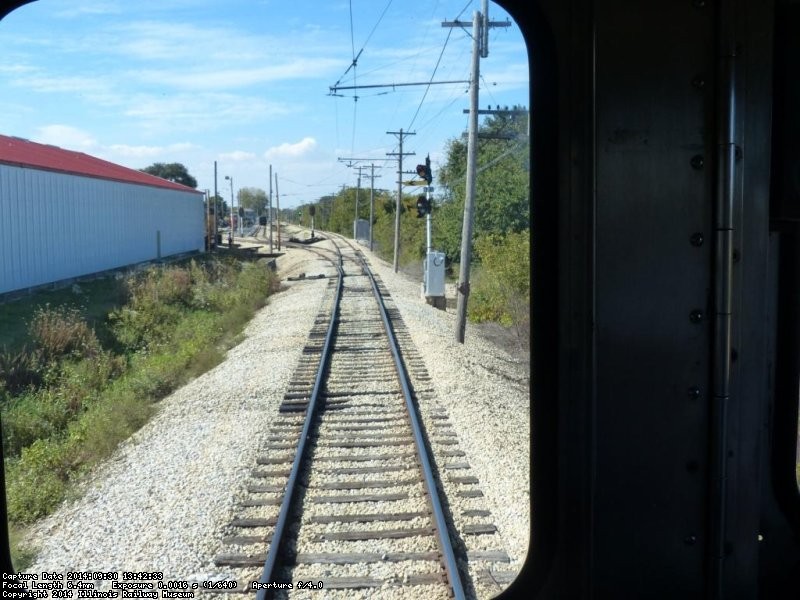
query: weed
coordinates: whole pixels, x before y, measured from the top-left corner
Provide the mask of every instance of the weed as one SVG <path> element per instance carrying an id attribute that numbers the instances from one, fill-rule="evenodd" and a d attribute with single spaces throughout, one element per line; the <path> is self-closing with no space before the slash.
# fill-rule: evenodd
<path id="1" fill-rule="evenodd" d="M 34 562 L 38 552 L 23 540 L 28 536 L 22 527 L 10 525 L 8 530 L 9 534 L 9 545 L 12 551 L 11 557 L 13 568 L 18 572 L 25 572 Z"/>
<path id="2" fill-rule="evenodd" d="M 31 391 L 10 401 L 6 407 L 3 416 L 3 441 L 5 454 L 12 457 L 19 456 L 25 447 L 29 446 L 39 439 L 56 436 L 66 428 L 70 414 L 57 390 L 46 390 Z"/>
<path id="3" fill-rule="evenodd" d="M 10 352 L 5 348 L 0 354 L 0 380 L 4 385 L 5 389 L 12 394 L 18 393 L 28 387 L 40 385 L 42 378 L 38 369 L 38 363 L 36 355 L 28 352 L 27 347 L 23 347 L 21 351 L 17 352 Z"/>
<path id="4" fill-rule="evenodd" d="M 31 336 L 45 359 L 51 361 L 67 355 L 79 357 L 94 357 L 101 348 L 94 332 L 86 323 L 78 309 L 63 306 L 52 308 L 48 304 L 35 311 L 29 330 Z"/>
<path id="5" fill-rule="evenodd" d="M 23 449 L 21 457 L 17 460 L 8 462 L 7 479 L 7 504 L 9 520 L 16 523 L 29 523 L 51 512 L 63 498 L 65 487 L 63 455 L 60 440 L 40 440 Z"/>

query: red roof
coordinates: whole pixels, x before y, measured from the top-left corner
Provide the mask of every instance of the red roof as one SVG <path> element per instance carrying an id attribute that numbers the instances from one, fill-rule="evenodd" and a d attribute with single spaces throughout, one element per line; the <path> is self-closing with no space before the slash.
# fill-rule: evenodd
<path id="1" fill-rule="evenodd" d="M 11 165 L 66 173 L 102 179 L 170 189 L 200 193 L 193 188 L 136 170 L 125 167 L 79 152 L 64 149 L 50 145 L 36 143 L 22 138 L 0 135 L 0 163 Z"/>

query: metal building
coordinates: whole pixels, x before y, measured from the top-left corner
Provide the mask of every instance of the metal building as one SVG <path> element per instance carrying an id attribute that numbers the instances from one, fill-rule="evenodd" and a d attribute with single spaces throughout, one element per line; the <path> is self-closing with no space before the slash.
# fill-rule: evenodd
<path id="1" fill-rule="evenodd" d="M 202 193 L 191 188 L 84 154 L 18 138 L 0 135 L 0 221 L 3 233 L 0 237 L 0 294 L 46 284 L 177 254 L 204 250 L 204 206 Z"/>

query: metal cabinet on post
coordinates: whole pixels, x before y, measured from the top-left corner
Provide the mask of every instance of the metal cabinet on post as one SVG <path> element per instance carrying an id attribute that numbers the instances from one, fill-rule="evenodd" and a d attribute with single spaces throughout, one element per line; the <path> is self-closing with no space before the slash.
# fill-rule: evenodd
<path id="1" fill-rule="evenodd" d="M 429 251 L 423 262 L 423 294 L 428 302 L 439 308 L 444 308 L 445 298 L 445 253 L 436 251 Z"/>

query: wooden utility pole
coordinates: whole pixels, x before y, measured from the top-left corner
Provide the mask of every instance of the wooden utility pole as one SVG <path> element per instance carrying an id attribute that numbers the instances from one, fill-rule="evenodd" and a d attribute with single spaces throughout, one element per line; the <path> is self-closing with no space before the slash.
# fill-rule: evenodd
<path id="1" fill-rule="evenodd" d="M 376 177 L 374 173 L 376 165 L 372 162 L 370 166 L 371 170 L 370 180 L 371 178 L 370 199 L 370 210 L 369 235 L 370 251 L 373 251 L 373 233 L 374 211 L 374 180 Z M 387 160 L 389 159 L 373 158 L 337 158 L 341 162 L 348 162 L 348 167 L 354 167 L 356 161 L 362 161 Z M 361 174 L 359 170 L 359 186 Z M 362 167 L 358 166 L 359 169 L 366 168 L 366 166 Z M 356 211 L 356 219 L 358 214 Z"/>
<path id="2" fill-rule="evenodd" d="M 274 253 L 273 252 L 272 223 L 272 166 L 270 163 L 269 168 L 269 185 L 268 208 L 268 217 L 267 221 L 269 230 L 269 242 L 270 254 Z"/>
<path id="3" fill-rule="evenodd" d="M 218 200 L 217 175 L 217 162 L 215 159 L 214 164 L 214 225 L 213 229 L 214 237 L 214 246 L 216 249 L 217 239 L 217 230 L 219 219 L 219 208 L 220 208 Z"/>
<path id="4" fill-rule="evenodd" d="M 373 250 L 373 232 L 374 210 L 374 181 L 375 177 L 374 170 L 375 166 L 373 162 L 370 166 L 371 170 L 370 203 L 370 213 L 369 236 L 369 248 L 372 253 Z"/>
<path id="5" fill-rule="evenodd" d="M 488 18 L 488 0 L 482 0 L 483 15 L 480 11 L 474 11 L 472 25 L 472 54 L 470 88 L 470 109 L 468 135 L 467 170 L 464 214 L 463 220 L 459 280 L 457 288 L 457 319 L 455 337 L 457 342 L 464 343 L 468 295 L 470 291 L 470 271 L 472 232 L 474 219 L 477 166 L 477 156 L 479 81 L 479 58 L 488 56 L 488 28 L 493 27 L 508 27 L 511 23 L 489 23 Z M 441 23 L 443 27 L 463 27 L 466 23 L 459 21 Z"/>
<path id="6" fill-rule="evenodd" d="M 388 156 L 398 156 L 398 193 L 396 205 L 395 230 L 394 237 L 394 246 L 393 269 L 395 273 L 398 271 L 400 231 L 400 217 L 402 197 L 402 188 L 403 184 L 402 179 L 403 174 L 402 163 L 404 155 L 414 155 L 414 152 L 408 153 L 403 153 L 403 142 L 404 136 L 415 135 L 413 132 L 404 132 L 402 128 L 398 132 L 386 131 L 387 134 L 397 135 L 399 139 L 399 153 L 387 153 Z"/>
<path id="7" fill-rule="evenodd" d="M 280 222 L 280 211 L 279 198 L 278 175 L 276 171 L 275 176 L 276 207 L 277 225 L 277 248 L 279 252 L 281 248 Z"/>
<path id="8" fill-rule="evenodd" d="M 358 234 L 359 204 L 359 199 L 361 180 L 361 171 L 363 166 L 358 165 L 358 171 L 357 186 L 355 200 L 354 230 L 354 235 L 353 237 L 354 241 L 357 241 Z"/>

